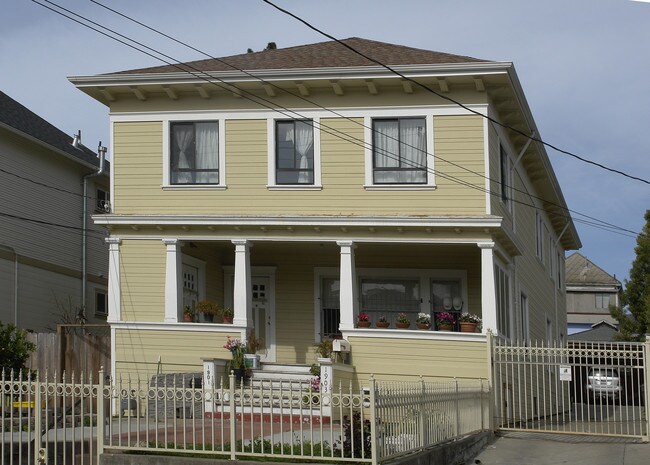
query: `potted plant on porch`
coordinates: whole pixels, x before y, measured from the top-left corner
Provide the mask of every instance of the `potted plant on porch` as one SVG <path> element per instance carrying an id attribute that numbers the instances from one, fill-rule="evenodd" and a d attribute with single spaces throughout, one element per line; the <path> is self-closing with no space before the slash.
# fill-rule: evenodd
<path id="1" fill-rule="evenodd" d="M 472 333 L 476 332 L 477 327 L 481 324 L 482 320 L 478 315 L 467 313 L 462 313 L 459 319 L 460 331 L 463 332 L 468 332 Z"/>
<path id="2" fill-rule="evenodd" d="M 435 318 L 438 331 L 452 331 L 454 323 L 455 323 L 455 319 L 453 314 L 449 312 L 440 312 L 436 314 Z"/>
<path id="3" fill-rule="evenodd" d="M 227 368 L 228 375 L 231 371 L 234 372 L 236 381 L 241 382 L 244 380 L 245 373 L 246 367 L 245 369 L 244 355 L 246 352 L 246 344 L 236 338 L 232 339 L 227 335 L 227 342 L 223 347 L 231 352 L 232 358 L 228 363 Z"/>
<path id="4" fill-rule="evenodd" d="M 332 340 L 328 338 L 323 338 L 321 342 L 315 346 L 316 350 L 316 354 L 318 355 L 317 359 L 319 362 L 324 361 L 331 362 L 331 356 L 333 351 L 333 347 Z"/>
<path id="5" fill-rule="evenodd" d="M 257 338 L 254 331 L 251 331 L 248 336 L 245 343 L 246 347 L 246 352 L 244 355 L 244 362 L 245 368 L 250 369 L 260 369 L 260 357 L 257 352 L 262 346 L 263 342 L 261 339 Z"/>
<path id="6" fill-rule="evenodd" d="M 376 323 L 376 326 L 379 328 L 387 328 L 390 326 L 390 322 L 388 322 L 386 317 L 385 315 L 381 315 L 378 319 Z"/>
<path id="7" fill-rule="evenodd" d="M 420 312 L 416 320 L 416 325 L 419 329 L 424 330 L 428 330 L 431 326 L 431 319 L 430 315 L 426 313 Z"/>
<path id="8" fill-rule="evenodd" d="M 409 328 L 410 324 L 410 321 L 405 313 L 404 314 L 403 312 L 398 314 L 397 318 L 396 323 L 397 328 L 404 329 Z"/>
<path id="9" fill-rule="evenodd" d="M 232 309 L 228 308 L 223 308 L 220 313 L 221 313 L 223 323 L 228 324 L 233 324 L 234 312 Z"/>
<path id="10" fill-rule="evenodd" d="M 207 322 L 214 322 L 214 316 L 218 314 L 219 310 L 217 304 L 211 301 L 207 300 L 200 300 L 196 305 L 196 311 L 203 315 L 203 320 Z"/>
<path id="11" fill-rule="evenodd" d="M 371 323 L 369 315 L 366 312 L 362 312 L 358 315 L 357 320 L 357 327 L 363 328 L 367 328 L 370 327 Z"/>
<path id="12" fill-rule="evenodd" d="M 183 311 L 183 321 L 188 322 L 193 322 L 196 314 L 195 310 L 190 306 L 189 305 L 185 305 Z"/>

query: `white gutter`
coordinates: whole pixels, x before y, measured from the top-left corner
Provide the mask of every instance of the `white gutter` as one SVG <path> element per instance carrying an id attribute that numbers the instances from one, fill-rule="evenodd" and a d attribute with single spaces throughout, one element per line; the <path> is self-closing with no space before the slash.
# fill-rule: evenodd
<path id="1" fill-rule="evenodd" d="M 84 309 L 85 311 L 87 290 L 87 224 L 88 220 L 87 216 L 88 202 L 88 179 L 95 177 L 101 176 L 104 172 L 106 148 L 102 146 L 100 140 L 98 148 L 99 166 L 98 171 L 83 176 L 83 185 L 82 230 L 82 296 L 81 301 L 82 309 Z"/>
<path id="2" fill-rule="evenodd" d="M 78 88 L 98 86 L 139 85 L 173 84 L 204 82 L 205 78 L 213 78 L 228 82 L 238 83 L 247 82 L 258 82 L 262 80 L 309 80 L 338 78 L 343 79 L 376 78 L 388 78 L 401 79 L 395 73 L 379 66 L 359 66 L 353 67 L 275 69 L 253 70 L 210 71 L 190 70 L 186 72 L 148 73 L 126 73 L 84 76 L 69 76 L 68 80 Z M 423 77 L 503 74 L 513 65 L 509 62 L 486 62 L 479 63 L 412 65 L 391 66 L 394 70 L 411 78 Z"/>

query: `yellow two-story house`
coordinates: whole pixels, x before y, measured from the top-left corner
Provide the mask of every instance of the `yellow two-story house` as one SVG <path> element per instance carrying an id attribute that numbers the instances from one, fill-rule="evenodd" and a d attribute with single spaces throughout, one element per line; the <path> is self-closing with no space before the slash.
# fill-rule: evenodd
<path id="1" fill-rule="evenodd" d="M 223 346 L 227 337 L 244 337 L 253 330 L 262 341 L 261 362 L 289 365 L 314 363 L 314 345 L 326 337 L 341 337 L 350 343 L 349 361 L 354 378 L 424 376 L 488 377 L 487 331 L 512 340 L 562 340 L 566 333 L 564 251 L 580 248 L 580 241 L 544 147 L 527 136 L 539 136 L 513 65 L 354 38 L 343 42 L 377 61 L 371 61 L 334 41 L 109 74 L 69 78 L 78 88 L 109 107 L 112 157 L 110 213 L 95 216 L 95 222 L 110 229 L 109 318 L 112 329 L 113 375 L 198 371 L 203 357 L 230 358 Z M 207 299 L 234 310 L 234 322 L 183 322 L 183 308 Z M 464 312 L 481 316 L 483 324 L 475 333 L 459 332 L 458 318 Z M 444 311 L 454 315 L 454 331 L 440 331 L 435 317 Z M 421 312 L 432 317 L 430 329 L 417 329 L 415 322 Z M 408 328 L 396 328 L 400 312 L 411 322 Z M 372 326 L 359 328 L 358 316 L 366 313 Z M 382 316 L 391 325 L 386 329 L 375 326 Z"/>

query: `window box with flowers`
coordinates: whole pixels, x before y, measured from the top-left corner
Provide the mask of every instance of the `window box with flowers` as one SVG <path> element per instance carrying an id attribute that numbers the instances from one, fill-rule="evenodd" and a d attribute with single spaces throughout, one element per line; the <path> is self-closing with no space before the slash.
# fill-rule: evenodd
<path id="1" fill-rule="evenodd" d="M 449 312 L 440 312 L 435 314 L 435 319 L 438 332 L 439 331 L 452 331 L 455 323 L 455 318 L 453 314 Z"/>
<path id="2" fill-rule="evenodd" d="M 410 321 L 405 313 L 399 313 L 397 317 L 396 326 L 396 327 L 401 329 L 405 329 L 409 328 L 410 324 Z"/>
<path id="3" fill-rule="evenodd" d="M 426 330 L 430 329 L 431 325 L 431 319 L 430 315 L 426 313 L 420 312 L 416 320 L 416 324 L 417 328 L 422 330 Z"/>
<path id="4" fill-rule="evenodd" d="M 460 331 L 463 332 L 468 332 L 472 333 L 476 332 L 477 328 L 479 328 L 482 322 L 481 318 L 477 315 L 468 313 L 462 313 L 459 319 Z"/>
<path id="5" fill-rule="evenodd" d="M 376 323 L 376 326 L 379 328 L 387 328 L 390 326 L 390 322 L 388 322 L 386 317 L 385 315 L 381 315 L 378 319 Z"/>
<path id="6" fill-rule="evenodd" d="M 362 312 L 358 315 L 357 320 L 357 327 L 363 328 L 367 328 L 370 327 L 371 323 L 369 315 L 366 312 Z"/>

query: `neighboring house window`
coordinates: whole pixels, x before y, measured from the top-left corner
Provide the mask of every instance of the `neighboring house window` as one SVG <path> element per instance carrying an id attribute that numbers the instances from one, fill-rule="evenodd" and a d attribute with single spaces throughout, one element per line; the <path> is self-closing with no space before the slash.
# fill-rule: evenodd
<path id="1" fill-rule="evenodd" d="M 177 185 L 194 184 L 220 184 L 219 161 L 219 126 L 217 121 L 210 121 L 206 122 L 170 122 L 170 176 L 171 184 Z"/>
<path id="2" fill-rule="evenodd" d="M 510 177 L 510 160 L 506 151 L 502 144 L 500 147 L 500 193 L 501 201 L 510 209 L 509 195 Z"/>
<path id="3" fill-rule="evenodd" d="M 96 200 L 95 209 L 97 212 L 106 213 L 110 212 L 110 208 L 109 203 L 110 199 L 107 191 L 97 187 L 96 192 Z"/>
<path id="4" fill-rule="evenodd" d="M 544 237 L 543 232 L 545 227 L 543 221 L 542 217 L 539 211 L 536 211 L 536 254 L 538 258 L 543 261 L 544 257 Z"/>
<path id="5" fill-rule="evenodd" d="M 321 338 L 331 338 L 341 336 L 339 328 L 340 318 L 340 282 L 338 278 L 323 278 L 321 282 Z"/>
<path id="6" fill-rule="evenodd" d="M 528 342 L 530 337 L 529 307 L 528 301 L 528 297 L 525 293 L 521 293 L 520 298 L 520 310 L 521 334 L 521 338 L 522 342 Z"/>
<path id="7" fill-rule="evenodd" d="M 495 264 L 495 285 L 496 299 L 497 321 L 497 328 L 499 333 L 507 337 L 511 337 L 510 328 L 510 277 L 506 271 L 499 266 Z"/>
<path id="8" fill-rule="evenodd" d="M 373 132 L 373 184 L 426 184 L 428 179 L 427 166 L 427 145 L 426 122 L 425 118 L 396 118 L 394 119 L 375 119 L 372 124 Z"/>
<path id="9" fill-rule="evenodd" d="M 610 300 L 610 295 L 605 293 L 596 293 L 595 296 L 595 305 L 597 309 L 607 309 L 609 308 Z"/>
<path id="10" fill-rule="evenodd" d="M 386 279 L 370 278 L 361 280 L 361 306 L 360 310 L 369 314 L 371 321 L 376 322 L 381 315 L 386 316 L 387 320 L 393 324 L 397 321 L 397 315 L 402 312 L 406 313 L 409 319 L 414 322 L 420 309 L 421 298 L 420 293 L 420 283 L 419 279 Z"/>
<path id="11" fill-rule="evenodd" d="M 293 121 L 276 121 L 276 168 L 275 179 L 277 185 L 296 184 L 303 184 L 310 185 L 314 184 L 314 132 L 312 120 L 295 120 Z"/>
<path id="12" fill-rule="evenodd" d="M 108 313 L 108 306 L 107 293 L 103 291 L 96 291 L 95 296 L 95 315 L 105 317 Z"/>
<path id="13" fill-rule="evenodd" d="M 557 288 L 561 290 L 563 287 L 564 278 L 563 277 L 563 271 L 565 266 L 561 252 L 558 249 L 557 254 Z"/>

